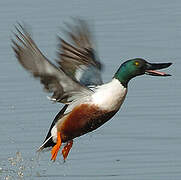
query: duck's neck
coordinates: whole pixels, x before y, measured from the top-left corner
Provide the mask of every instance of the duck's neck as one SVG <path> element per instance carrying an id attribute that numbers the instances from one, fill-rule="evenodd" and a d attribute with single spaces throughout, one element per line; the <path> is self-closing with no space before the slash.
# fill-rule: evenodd
<path id="1" fill-rule="evenodd" d="M 128 84 L 128 83 L 130 80 L 131 79 L 134 77 L 133 75 L 129 73 L 129 71 L 125 68 L 121 66 L 115 74 L 113 78 L 118 79 L 122 85 L 126 88 L 127 88 Z"/>

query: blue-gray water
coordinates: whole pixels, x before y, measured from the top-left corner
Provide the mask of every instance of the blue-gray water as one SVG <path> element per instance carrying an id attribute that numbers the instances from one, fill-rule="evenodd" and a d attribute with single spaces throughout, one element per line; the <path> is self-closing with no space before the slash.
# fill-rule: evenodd
<path id="1" fill-rule="evenodd" d="M 149 1 L 139 0 L 101 1 L 91 0 L 65 1 L 61 0 L 47 1 L 43 0 L 37 1 L 33 0 L 29 1 L 19 0 L 15 1 L 7 0 L 0 2 L 0 79 L 1 86 L 0 91 L 0 111 L 1 117 L 0 124 L 0 179 L 34 179 L 50 180 L 63 179 L 92 179 L 101 180 L 105 179 L 144 180 L 180 180 L 181 176 L 181 125 L 180 112 L 181 66 L 181 0 L 171 1 L 167 0 Z M 94 26 L 94 32 L 98 53 L 101 60 L 105 65 L 103 76 L 105 82 L 110 80 L 120 63 L 127 59 L 135 57 L 142 57 L 152 62 L 173 62 L 172 66 L 166 70 L 174 76 L 164 78 L 144 76 L 136 78 L 130 82 L 128 95 L 120 111 L 107 123 L 96 131 L 76 139 L 66 163 L 58 156 L 58 160 L 54 164 L 50 160 L 50 152 L 46 152 L 37 157 L 36 150 L 42 142 L 53 119 L 61 108 L 61 104 L 53 104 L 47 100 L 46 95 L 42 90 L 42 86 L 27 73 L 18 63 L 11 48 L 10 40 L 13 35 L 14 25 L 18 22 L 25 22 L 30 26 L 35 41 L 46 56 L 52 60 L 56 58 L 56 48 L 57 43 L 56 34 L 60 34 L 60 29 L 64 26 L 64 22 L 71 22 L 71 17 L 81 17 L 89 20 Z"/>

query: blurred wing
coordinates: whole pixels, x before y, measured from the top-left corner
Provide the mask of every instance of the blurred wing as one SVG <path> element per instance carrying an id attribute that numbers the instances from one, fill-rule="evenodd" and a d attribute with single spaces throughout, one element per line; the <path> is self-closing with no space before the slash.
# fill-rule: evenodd
<path id="1" fill-rule="evenodd" d="M 44 89 L 49 92 L 53 93 L 51 99 L 58 102 L 65 103 L 69 103 L 74 100 L 84 95 L 90 94 L 91 90 L 81 85 L 77 82 L 73 80 L 65 74 L 61 67 L 59 68 L 52 64 L 40 51 L 33 40 L 32 39 L 30 33 L 29 33 L 20 25 L 19 25 L 22 30 L 22 33 L 16 26 L 17 34 L 15 34 L 16 40 L 16 41 L 12 40 L 13 44 L 13 49 L 20 64 L 27 70 L 32 73 L 35 78 L 39 78 L 41 83 L 44 85 Z"/>
<path id="2" fill-rule="evenodd" d="M 91 34 L 89 30 L 88 25 L 85 21 L 81 20 L 77 20 L 76 22 L 77 22 L 76 26 L 71 26 L 67 24 L 67 26 L 69 30 L 65 31 L 72 43 L 72 45 L 63 40 L 63 39 L 59 38 L 60 45 L 59 46 L 59 59 L 58 63 L 63 70 L 70 76 L 78 81 L 82 84 L 87 86 L 94 85 L 98 85 L 102 84 L 101 72 L 100 72 L 102 68 L 102 64 L 97 60 L 95 51 L 93 47 L 93 45 L 91 41 Z"/>

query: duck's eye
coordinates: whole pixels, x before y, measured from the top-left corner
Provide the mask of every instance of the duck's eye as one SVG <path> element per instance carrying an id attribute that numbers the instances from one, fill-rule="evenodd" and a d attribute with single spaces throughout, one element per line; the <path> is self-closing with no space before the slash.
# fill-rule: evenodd
<path id="1" fill-rule="evenodd" d="M 134 64 L 137 66 L 141 65 L 140 64 L 137 60 Z"/>

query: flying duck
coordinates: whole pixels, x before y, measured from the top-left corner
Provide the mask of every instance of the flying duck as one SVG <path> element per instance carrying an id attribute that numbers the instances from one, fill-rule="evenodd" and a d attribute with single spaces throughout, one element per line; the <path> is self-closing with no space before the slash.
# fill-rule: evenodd
<path id="1" fill-rule="evenodd" d="M 157 71 L 157 70 L 169 67 L 172 63 L 151 63 L 141 58 L 130 59 L 122 63 L 113 77 L 111 81 L 107 83 L 103 83 L 101 76 L 101 70 L 103 67 L 98 58 L 96 52 L 89 27 L 86 21 L 82 20 L 76 20 L 74 25 L 67 24 L 67 30 L 65 31 L 68 36 L 71 43 L 68 42 L 59 37 L 60 46 L 59 47 L 58 59 L 55 64 L 50 61 L 44 56 L 35 43 L 27 29 L 19 24 L 16 28 L 15 40 L 12 39 L 12 46 L 19 63 L 44 85 L 45 90 L 53 95 L 49 98 L 51 101 L 64 104 L 64 106 L 54 119 L 46 137 L 39 149 L 41 151 L 46 148 L 51 147 L 51 160 L 55 161 L 59 150 L 63 142 L 66 144 L 62 149 L 63 160 L 66 159 L 73 144 L 73 139 L 96 129 L 104 124 L 116 114 L 124 101 L 127 94 L 129 81 L 136 76 L 144 75 L 159 76 L 165 77 L 171 75 L 164 72 Z"/>

